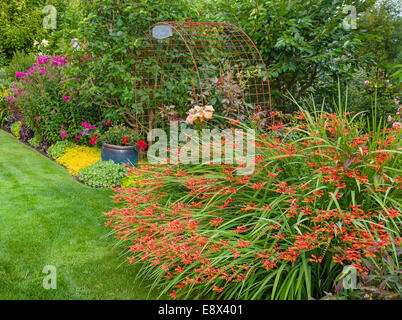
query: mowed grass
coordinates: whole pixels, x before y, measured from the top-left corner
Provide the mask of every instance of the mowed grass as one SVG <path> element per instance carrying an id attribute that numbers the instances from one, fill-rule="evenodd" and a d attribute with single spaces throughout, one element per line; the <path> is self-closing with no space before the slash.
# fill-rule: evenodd
<path id="1" fill-rule="evenodd" d="M 146 299 L 147 293 L 142 291 L 142 286 L 135 281 L 136 270 L 124 261 L 113 247 L 114 239 L 107 234 L 102 213 L 109 210 L 113 205 L 111 198 L 112 190 L 92 189 L 76 182 L 63 168 L 35 151 L 20 143 L 12 136 L 0 130 L 0 299 Z M 42 270 L 47 264 L 57 267 L 57 289 L 45 290 L 42 285 L 45 275 Z"/>

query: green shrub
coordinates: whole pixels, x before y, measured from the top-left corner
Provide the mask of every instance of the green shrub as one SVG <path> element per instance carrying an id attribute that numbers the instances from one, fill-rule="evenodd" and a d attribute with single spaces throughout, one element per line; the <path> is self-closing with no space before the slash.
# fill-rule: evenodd
<path id="1" fill-rule="evenodd" d="M 121 180 L 126 176 L 127 172 L 127 168 L 122 165 L 115 164 L 112 160 L 108 161 L 99 161 L 94 164 L 83 169 L 79 173 L 78 178 L 88 185 L 92 187 L 97 187 L 110 188 L 115 187 L 121 184 Z"/>
<path id="2" fill-rule="evenodd" d="M 45 2 L 36 0 L 0 0 L 0 52 L 3 52 L 7 58 L 11 58 L 13 54 L 16 50 L 30 50 L 33 46 L 34 38 L 37 37 L 43 38 L 47 34 L 47 30 L 43 28 L 42 22 L 43 20 L 42 10 L 44 6 Z"/>
<path id="3" fill-rule="evenodd" d="M 61 141 L 59 141 L 48 148 L 47 153 L 51 158 L 56 159 L 62 156 L 66 153 L 66 149 L 68 148 L 72 148 L 76 145 L 75 144 L 69 141 L 65 140 Z"/>
<path id="4" fill-rule="evenodd" d="M 38 148 L 41 144 L 41 140 L 40 136 L 36 135 L 31 139 L 27 142 L 35 148 Z"/>
<path id="5" fill-rule="evenodd" d="M 134 146 L 138 143 L 138 138 L 133 130 L 123 125 L 116 125 L 116 126 L 109 128 L 105 133 L 100 136 L 99 140 L 101 143 L 105 143 L 114 145 L 125 146 Z"/>
<path id="6" fill-rule="evenodd" d="M 85 79 L 85 85 L 91 88 L 81 94 L 89 105 L 97 104 L 99 108 L 103 110 L 103 118 L 117 123 L 124 119 L 135 124 L 137 109 L 135 102 L 133 71 L 135 67 L 137 54 L 142 38 L 152 24 L 161 21 L 180 21 L 199 15 L 195 9 L 193 1 L 158 0 L 154 1 L 142 0 L 138 1 L 126 0 L 117 1 L 113 0 L 98 0 L 94 1 L 83 1 L 81 5 L 83 16 L 79 26 L 79 30 L 73 30 L 82 48 L 86 47 L 86 51 L 94 53 L 93 57 L 86 65 L 76 66 L 71 75 L 73 77 L 81 77 Z M 71 46 L 66 46 L 67 54 L 73 56 L 82 55 L 82 49 L 73 51 Z"/>
<path id="7" fill-rule="evenodd" d="M 23 51 L 17 50 L 14 54 L 7 67 L 4 68 L 7 78 L 11 81 L 16 79 L 15 76 L 17 72 L 26 72 L 32 65 L 32 64 L 36 62 L 36 60 L 35 56 L 31 54 L 27 54 Z"/>
<path id="8" fill-rule="evenodd" d="M 20 133 L 20 132 L 22 128 L 22 122 L 20 121 L 16 121 L 18 122 L 14 122 L 11 126 L 11 131 L 13 135 L 19 139 L 21 138 Z"/>

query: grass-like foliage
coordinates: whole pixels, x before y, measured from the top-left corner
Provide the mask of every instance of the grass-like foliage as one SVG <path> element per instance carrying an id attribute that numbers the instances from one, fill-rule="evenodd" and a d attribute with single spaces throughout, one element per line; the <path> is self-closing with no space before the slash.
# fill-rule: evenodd
<path id="1" fill-rule="evenodd" d="M 234 166 L 226 165 L 195 166 L 173 165 L 143 166 L 130 172 L 142 180 L 141 185 L 116 189 L 116 201 L 124 205 L 105 214 L 107 222 L 123 246 L 127 247 L 127 262 L 143 264 L 137 278 L 154 280 L 152 288 L 159 289 L 161 297 L 245 299 L 297 299 L 320 298 L 331 292 L 347 292 L 334 285 L 339 283 L 344 266 L 351 265 L 357 270 L 359 286 L 364 287 L 368 273 L 380 275 L 379 266 L 392 264 L 395 271 L 399 268 L 398 253 L 401 243 L 400 197 L 401 188 L 400 127 L 389 128 L 381 123 L 370 124 L 358 115 L 351 115 L 339 106 L 336 115 L 321 111 L 302 109 L 294 116 L 277 117 L 274 130 L 260 134 L 256 139 L 256 170 L 251 176 L 235 176 Z M 381 288 L 389 291 L 396 290 L 390 281 Z M 389 264 L 383 264 L 384 253 L 388 255 Z"/>
<path id="2" fill-rule="evenodd" d="M 127 168 L 123 165 L 116 164 L 111 160 L 109 161 L 99 161 L 94 164 L 87 167 L 83 169 L 79 172 L 78 178 L 88 185 L 92 187 L 112 188 L 120 185 L 122 179 L 126 176 L 127 172 Z"/>

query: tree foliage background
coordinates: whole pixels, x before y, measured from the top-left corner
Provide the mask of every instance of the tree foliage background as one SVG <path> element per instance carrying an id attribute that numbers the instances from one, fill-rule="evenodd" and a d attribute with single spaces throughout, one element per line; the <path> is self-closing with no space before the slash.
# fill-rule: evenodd
<path id="1" fill-rule="evenodd" d="M 389 78 L 394 66 L 401 64 L 401 3 L 395 0 L 235 0 L 175 0 L 47 0 L 0 0 L 0 59 L 10 59 L 16 50 L 31 51 L 34 39 L 49 38 L 53 52 L 64 54 L 89 54 L 94 58 L 83 68 L 74 71 L 82 80 L 87 104 L 97 104 L 105 110 L 105 115 L 114 119 L 124 118 L 129 123 L 128 111 L 134 107 L 133 72 L 137 52 L 144 34 L 152 24 L 159 21 L 192 19 L 198 21 L 228 22 L 239 26 L 254 40 L 267 65 L 271 81 L 275 108 L 290 111 L 293 107 L 286 95 L 291 95 L 299 100 L 312 93 L 318 101 L 336 95 L 339 83 L 350 88 L 352 108 L 356 110 L 370 109 L 372 92 L 377 90 L 380 104 L 386 112 L 393 108 L 393 99 L 399 99 L 400 77 Z M 44 15 L 40 12 L 45 4 L 54 4 L 58 11 L 58 30 L 46 30 L 41 26 Z M 342 10 L 347 5 L 355 6 L 357 14 L 357 29 L 346 30 L 341 23 L 349 13 Z M 71 38 L 78 38 L 82 45 L 79 52 L 73 51 L 70 45 Z"/>

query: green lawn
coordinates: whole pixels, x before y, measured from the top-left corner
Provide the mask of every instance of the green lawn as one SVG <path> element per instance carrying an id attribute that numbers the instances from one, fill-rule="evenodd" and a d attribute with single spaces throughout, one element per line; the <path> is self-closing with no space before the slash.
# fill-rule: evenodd
<path id="1" fill-rule="evenodd" d="M 110 190 L 91 189 L 78 183 L 61 167 L 35 151 L 18 142 L 15 138 L 0 130 L 0 299 L 145 299 L 147 294 L 142 291 L 140 284 L 135 282 L 135 271 L 132 266 L 125 263 L 113 247 L 114 239 L 107 234 L 102 213 L 113 206 Z M 42 284 L 45 275 L 41 272 L 46 265 L 54 265 L 57 269 L 57 289 L 44 290 Z"/>

